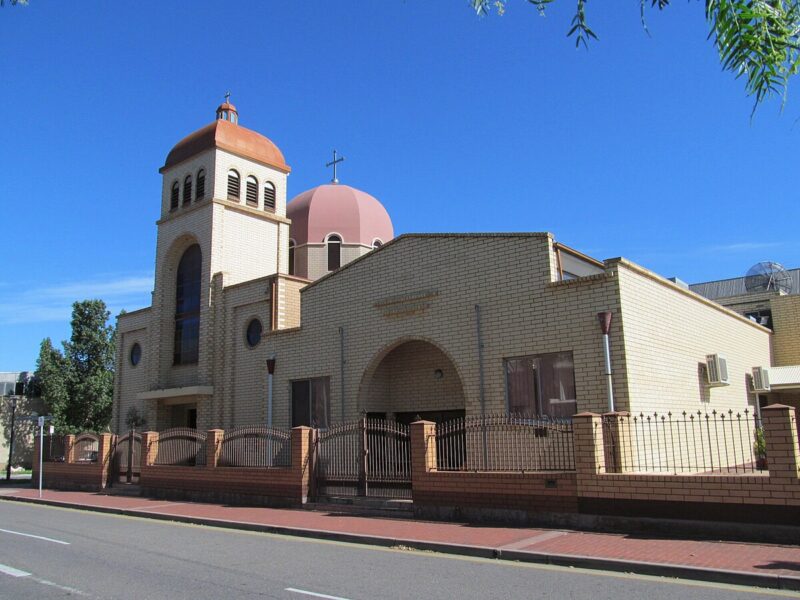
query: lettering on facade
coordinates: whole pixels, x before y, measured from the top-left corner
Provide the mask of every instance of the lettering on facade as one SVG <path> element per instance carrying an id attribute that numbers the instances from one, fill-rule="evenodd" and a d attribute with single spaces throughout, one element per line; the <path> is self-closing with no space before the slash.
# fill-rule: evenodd
<path id="1" fill-rule="evenodd" d="M 432 300 L 439 296 L 439 291 L 424 291 L 385 298 L 378 301 L 373 306 L 380 311 L 384 317 L 391 318 L 406 317 L 418 315 L 423 313 L 430 307 Z"/>

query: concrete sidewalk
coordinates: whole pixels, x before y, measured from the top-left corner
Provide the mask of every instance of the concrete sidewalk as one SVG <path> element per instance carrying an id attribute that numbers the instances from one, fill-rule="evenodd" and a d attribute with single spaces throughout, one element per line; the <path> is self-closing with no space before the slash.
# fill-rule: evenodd
<path id="1" fill-rule="evenodd" d="M 400 546 L 446 553 L 607 570 L 800 591 L 800 540 L 789 540 L 783 545 L 659 538 L 640 535 L 597 533 L 565 530 L 507 527 L 366 517 L 302 510 L 244 507 L 75 492 L 45 490 L 42 500 L 34 489 L 0 488 L 0 499 L 39 503 L 79 509 L 207 525 L 384 546 Z"/>

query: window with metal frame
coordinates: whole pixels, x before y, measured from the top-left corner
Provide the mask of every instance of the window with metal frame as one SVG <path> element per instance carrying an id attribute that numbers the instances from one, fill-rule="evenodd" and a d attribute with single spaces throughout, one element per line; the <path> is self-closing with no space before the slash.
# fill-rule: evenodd
<path id="1" fill-rule="evenodd" d="M 342 239 L 336 235 L 330 235 L 327 240 L 327 267 L 328 271 L 332 271 L 341 267 L 341 253 Z"/>
<path id="2" fill-rule="evenodd" d="M 288 271 L 290 275 L 295 275 L 295 254 L 296 244 L 294 240 L 289 240 Z"/>
<path id="3" fill-rule="evenodd" d="M 329 428 L 330 404 L 330 377 L 319 377 L 310 379 L 291 381 L 292 405 L 292 427 L 306 426 L 324 429 Z"/>
<path id="4" fill-rule="evenodd" d="M 174 341 L 173 364 L 177 365 L 194 364 L 198 362 L 199 352 L 200 299 L 201 291 L 201 271 L 202 255 L 199 245 L 195 244 L 187 249 L 182 256 L 177 269 L 176 286 L 175 329 Z"/>
<path id="5" fill-rule="evenodd" d="M 538 355 L 517 357 L 505 359 L 507 407 L 509 413 L 568 418 L 576 414 L 577 406 L 575 387 L 573 352 L 559 352 Z"/>

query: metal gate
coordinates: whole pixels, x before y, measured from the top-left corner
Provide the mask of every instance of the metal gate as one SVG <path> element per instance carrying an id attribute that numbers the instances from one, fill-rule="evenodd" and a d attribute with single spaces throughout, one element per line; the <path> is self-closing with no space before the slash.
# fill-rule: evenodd
<path id="1" fill-rule="evenodd" d="M 114 482 L 127 483 L 136 483 L 139 481 L 141 466 L 141 449 L 142 443 L 141 434 L 134 431 L 130 431 L 122 436 L 118 437 L 115 447 L 113 464 L 114 472 Z"/>
<path id="2" fill-rule="evenodd" d="M 337 425 L 319 433 L 316 443 L 315 463 L 316 477 L 316 495 L 321 496 L 345 495 L 396 498 L 411 498 L 411 452 L 409 426 L 383 419 L 365 417 L 358 420 Z"/>

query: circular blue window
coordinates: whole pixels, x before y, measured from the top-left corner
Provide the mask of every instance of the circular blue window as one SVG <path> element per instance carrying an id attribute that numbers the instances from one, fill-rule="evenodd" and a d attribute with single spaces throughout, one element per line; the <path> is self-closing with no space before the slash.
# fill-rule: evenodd
<path id="1" fill-rule="evenodd" d="M 251 347 L 255 347 L 260 342 L 262 334 L 263 329 L 262 324 L 259 319 L 255 318 L 249 322 L 246 333 L 247 344 Z"/>
<path id="2" fill-rule="evenodd" d="M 130 351 L 130 363 L 134 366 L 138 365 L 141 359 L 142 352 L 141 347 L 138 343 L 134 343 Z"/>

